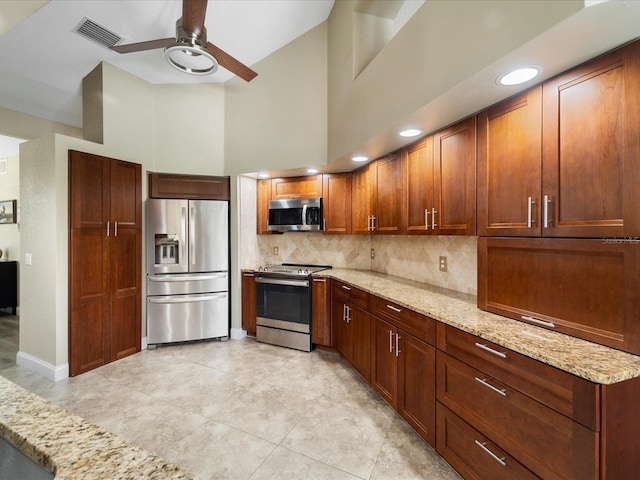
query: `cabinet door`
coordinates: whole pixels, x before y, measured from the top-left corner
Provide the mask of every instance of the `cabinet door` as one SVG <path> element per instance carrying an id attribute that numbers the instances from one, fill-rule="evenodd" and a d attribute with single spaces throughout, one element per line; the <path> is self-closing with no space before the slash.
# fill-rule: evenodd
<path id="1" fill-rule="evenodd" d="M 434 203 L 433 152 L 433 137 L 427 137 L 403 151 L 403 218 L 402 225 L 406 234 L 427 234 L 432 233 L 430 215 Z"/>
<path id="2" fill-rule="evenodd" d="M 539 86 L 479 113 L 478 119 L 478 236 L 539 236 L 541 232 L 540 218 L 542 165 L 542 145 L 541 141 L 542 119 L 542 90 Z"/>
<path id="3" fill-rule="evenodd" d="M 402 186 L 401 159 L 399 154 L 394 154 L 375 162 L 374 167 L 376 172 L 375 195 L 376 203 L 373 223 L 374 233 L 379 234 L 399 234 L 401 225 L 400 212 Z"/>
<path id="4" fill-rule="evenodd" d="M 640 199 L 638 158 L 640 154 L 640 44 L 636 42 L 543 83 L 543 210 L 547 209 L 547 222 L 543 221 L 543 235 L 550 236 L 603 238 L 640 235 Z"/>
<path id="5" fill-rule="evenodd" d="M 434 137 L 435 214 L 432 219 L 436 226 L 435 233 L 442 234 L 474 235 L 476 231 L 476 121 L 475 117 L 471 117 L 433 135 Z"/>
<path id="6" fill-rule="evenodd" d="M 284 178 L 272 179 L 272 199 L 309 198 L 322 197 L 322 175 L 316 175 L 314 176 Z"/>
<path id="7" fill-rule="evenodd" d="M 372 317 L 372 344 L 371 358 L 372 362 L 371 369 L 371 384 L 390 405 L 395 408 L 397 407 L 397 367 L 396 342 L 397 330 L 389 324 L 375 317 Z"/>
<path id="8" fill-rule="evenodd" d="M 331 332 L 330 309 L 329 289 L 328 285 L 329 279 L 325 278 L 312 278 L 312 328 L 311 339 L 312 343 L 321 345 L 332 346 Z"/>
<path id="9" fill-rule="evenodd" d="M 247 272 L 243 272 L 241 281 L 242 297 L 242 328 L 247 331 L 247 335 L 256 337 L 256 292 L 255 277 L 253 273 Z"/>
<path id="10" fill-rule="evenodd" d="M 375 191 L 373 187 L 376 182 L 375 174 L 376 170 L 370 164 L 352 172 L 352 234 L 371 234 L 371 228 L 372 218 L 375 208 Z"/>
<path id="11" fill-rule="evenodd" d="M 371 359 L 370 355 L 371 347 L 371 317 L 369 313 L 357 307 L 350 305 L 348 329 L 352 331 L 352 353 L 351 362 L 353 367 L 368 381 L 370 380 Z"/>
<path id="12" fill-rule="evenodd" d="M 201 199 L 214 200 L 230 200 L 230 181 L 229 177 L 223 177 L 196 175 L 191 175 L 160 173 L 150 173 L 148 174 L 149 192 L 149 198 Z"/>
<path id="13" fill-rule="evenodd" d="M 257 202 L 256 206 L 257 228 L 257 234 L 270 234 L 268 227 L 268 222 L 269 218 L 268 207 L 269 201 L 271 200 L 272 186 L 271 179 L 265 180 L 258 180 L 256 186 L 256 192 Z"/>
<path id="14" fill-rule="evenodd" d="M 333 296 L 331 306 L 332 316 L 331 314 L 333 339 L 336 350 L 341 353 L 346 360 L 351 363 L 353 355 L 353 330 L 349 328 L 346 319 L 348 306 L 346 300 L 341 297 Z"/>
<path id="15" fill-rule="evenodd" d="M 398 343 L 399 347 L 398 358 L 398 383 L 397 390 L 398 394 L 397 409 L 400 414 L 434 449 L 435 447 L 435 348 L 403 331 L 398 331 L 399 338 Z"/>
<path id="16" fill-rule="evenodd" d="M 324 234 L 351 234 L 351 173 L 339 173 L 337 174 L 325 174 L 323 177 L 323 200 Z"/>

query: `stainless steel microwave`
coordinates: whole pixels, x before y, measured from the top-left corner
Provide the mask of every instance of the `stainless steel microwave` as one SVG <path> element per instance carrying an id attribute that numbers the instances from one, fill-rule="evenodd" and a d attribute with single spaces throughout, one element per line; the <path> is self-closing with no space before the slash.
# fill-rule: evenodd
<path id="1" fill-rule="evenodd" d="M 298 198 L 294 199 L 271 200 L 269 203 L 269 214 L 268 231 L 319 231 L 323 230 L 322 225 L 323 218 L 322 211 L 322 198 Z"/>

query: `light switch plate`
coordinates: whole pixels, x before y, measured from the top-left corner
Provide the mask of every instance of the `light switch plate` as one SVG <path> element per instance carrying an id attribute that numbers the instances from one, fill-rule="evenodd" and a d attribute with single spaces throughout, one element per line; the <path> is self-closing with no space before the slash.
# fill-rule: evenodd
<path id="1" fill-rule="evenodd" d="M 445 256 L 440 256 L 439 259 L 439 270 L 443 272 L 447 272 L 447 257 Z"/>
<path id="2" fill-rule="evenodd" d="M 32 254 L 28 253 L 25 253 L 25 265 L 32 265 Z"/>

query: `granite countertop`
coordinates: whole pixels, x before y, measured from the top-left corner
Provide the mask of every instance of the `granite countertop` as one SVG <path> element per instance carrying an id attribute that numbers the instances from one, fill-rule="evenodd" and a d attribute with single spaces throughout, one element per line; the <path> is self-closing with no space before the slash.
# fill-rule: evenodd
<path id="1" fill-rule="evenodd" d="M 477 308 L 477 297 L 376 272 L 336 268 L 314 274 L 339 280 L 434 319 L 585 379 L 601 384 L 612 384 L 640 376 L 640 357 L 614 349 L 481 310 Z"/>
<path id="2" fill-rule="evenodd" d="M 110 433 L 92 424 L 60 407 L 45 400 L 0 376 L 0 396 L 3 406 L 0 410 L 0 435 L 33 460 L 55 475 L 55 480 L 96 479 L 123 480 L 128 479 L 193 479 L 190 474 L 154 455 L 140 448 L 127 443 Z"/>

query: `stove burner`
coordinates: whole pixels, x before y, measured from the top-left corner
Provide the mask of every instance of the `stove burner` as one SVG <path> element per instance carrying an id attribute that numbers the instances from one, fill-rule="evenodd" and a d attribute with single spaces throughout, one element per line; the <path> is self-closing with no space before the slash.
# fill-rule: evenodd
<path id="1" fill-rule="evenodd" d="M 325 265 L 314 265 L 292 264 L 285 263 L 281 265 L 273 265 L 261 266 L 258 268 L 258 272 L 265 273 L 275 273 L 287 275 L 304 276 L 308 276 L 314 273 L 331 268 L 331 266 Z"/>

